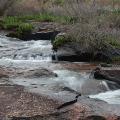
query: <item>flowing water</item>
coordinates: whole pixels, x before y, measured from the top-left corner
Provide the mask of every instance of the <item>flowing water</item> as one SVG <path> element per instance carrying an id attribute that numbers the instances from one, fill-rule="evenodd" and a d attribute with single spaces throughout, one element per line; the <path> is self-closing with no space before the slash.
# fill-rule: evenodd
<path id="1" fill-rule="evenodd" d="M 26 69 L 24 68 L 29 68 L 35 69 L 40 68 L 44 68 L 52 71 L 58 75 L 58 77 L 50 77 L 30 78 L 17 77 L 15 78 L 11 78 L 8 80 L 14 84 L 16 84 L 24 86 L 26 90 L 40 94 L 48 95 L 52 97 L 63 99 L 63 98 L 66 99 L 78 93 L 82 93 L 84 95 L 88 95 L 92 98 L 97 98 L 105 101 L 111 104 L 120 104 L 120 90 L 111 91 L 108 85 L 105 81 L 101 80 L 96 80 L 91 77 L 90 72 L 82 71 L 83 72 L 78 72 L 74 70 L 70 70 L 63 67 L 62 67 L 61 63 L 57 63 L 52 61 L 52 54 L 53 54 L 51 42 L 47 40 L 43 40 L 33 41 L 35 40 L 27 41 L 21 41 L 17 39 L 9 38 L 8 38 L 4 36 L 0 36 L 0 66 L 5 67 L 12 67 Z M 68 62 L 63 63 L 68 65 Z M 73 64 L 78 64 L 76 63 L 70 63 Z M 83 64 L 85 63 L 80 63 Z"/>

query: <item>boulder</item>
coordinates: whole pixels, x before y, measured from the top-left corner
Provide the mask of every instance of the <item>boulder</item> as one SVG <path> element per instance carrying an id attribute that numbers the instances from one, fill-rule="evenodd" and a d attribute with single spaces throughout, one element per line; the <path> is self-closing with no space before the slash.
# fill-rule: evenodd
<path id="1" fill-rule="evenodd" d="M 85 48 L 78 43 L 76 42 L 67 42 L 67 43 L 57 48 L 57 57 L 59 61 L 70 61 L 75 62 L 73 61 L 82 62 L 98 61 L 107 62 L 111 62 L 113 57 L 120 56 L 120 51 L 119 49 L 105 48 L 102 50 L 95 50 L 94 52 L 90 50 L 92 49 L 89 48 Z"/>
<path id="2" fill-rule="evenodd" d="M 120 118 L 120 105 L 110 105 L 105 102 L 102 101 L 97 99 L 93 99 L 88 97 L 83 96 L 79 96 L 68 101 L 64 102 L 48 96 L 44 96 L 44 94 L 41 95 L 41 94 L 30 93 L 24 90 L 24 87 L 16 85 L 0 85 L 0 119 L 3 120 L 119 120 Z M 66 105 L 58 109 L 57 108 L 62 105 Z M 71 103 L 67 105 L 66 103 Z M 77 101 L 74 100 L 77 98 Z"/>
<path id="3" fill-rule="evenodd" d="M 16 39 L 16 37 L 22 40 L 26 40 L 24 41 L 31 40 L 50 40 L 55 39 L 55 36 L 60 32 L 58 31 L 44 31 L 42 32 L 31 33 L 20 35 L 19 36 L 14 32 L 10 33 L 7 35 L 5 36 L 10 37 L 15 37 Z"/>
<path id="4" fill-rule="evenodd" d="M 34 69 L 26 70 L 22 72 L 21 76 L 25 77 L 26 79 L 26 77 L 29 78 L 44 77 L 57 77 L 57 74 L 52 72 L 52 71 L 42 68 L 43 69 Z M 23 74 L 24 75 L 22 75 L 22 74 Z"/>
<path id="5" fill-rule="evenodd" d="M 112 72 L 112 74 L 110 74 L 111 73 L 110 70 L 109 71 L 108 70 L 106 71 L 104 70 L 105 71 L 101 70 L 101 68 L 98 67 L 94 70 L 94 77 L 95 79 L 104 79 L 104 80 L 108 80 L 109 81 L 117 83 L 118 85 L 120 85 L 120 79 L 119 78 L 120 78 L 120 74 L 116 74 L 116 73 L 120 72 L 119 70 L 117 72 L 115 72 L 116 70 L 115 70 L 114 73 Z M 113 70 L 112 70 L 113 71 Z M 114 74 L 115 73 L 115 74 Z"/>
<path id="6" fill-rule="evenodd" d="M 48 70 L 44 68 L 30 69 L 26 69 L 28 68 L 24 69 L 16 68 L 18 69 L 14 68 L 10 68 L 2 67 L 0 69 L 0 78 L 4 78 L 15 77 L 20 77 L 29 78 L 44 77 L 57 77 L 57 74 L 52 72 L 51 70 Z"/>

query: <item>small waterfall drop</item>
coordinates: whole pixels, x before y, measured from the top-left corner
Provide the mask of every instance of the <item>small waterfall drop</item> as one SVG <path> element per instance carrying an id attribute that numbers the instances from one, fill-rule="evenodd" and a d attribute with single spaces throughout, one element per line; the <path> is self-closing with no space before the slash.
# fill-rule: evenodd
<path id="1" fill-rule="evenodd" d="M 59 62 L 58 61 L 57 51 L 53 50 L 52 60 L 55 62 Z"/>
<path id="2" fill-rule="evenodd" d="M 106 81 L 102 81 L 101 84 L 103 84 L 106 88 L 108 92 L 110 89 Z"/>
<path id="3" fill-rule="evenodd" d="M 4 46 L 2 47 L 4 48 L 0 49 L 0 59 L 4 59 L 7 60 L 5 59 L 18 60 L 29 60 L 33 61 L 31 60 L 47 61 L 52 61 L 52 57 L 51 59 L 52 53 L 52 46 L 50 41 L 46 40 L 42 40 L 34 41 L 35 40 L 27 41 L 21 41 L 15 40 L 17 41 L 11 40 L 10 42 L 10 38 L 5 37 L 1 37 L 3 38 L 0 38 L 0 42 L 1 46 Z"/>
<path id="4" fill-rule="evenodd" d="M 24 69 L 25 68 L 36 68 L 34 69 L 43 68 L 49 70 L 50 70 L 58 75 L 59 76 L 55 77 L 51 78 L 52 77 L 44 78 L 40 77 L 35 79 L 35 78 L 30 79 L 26 81 L 26 78 L 17 78 L 12 80 L 13 83 L 27 87 L 32 90 L 44 93 L 44 94 L 50 92 L 50 94 L 58 95 L 62 94 L 62 96 L 65 92 L 70 93 L 71 91 L 75 91 L 79 93 L 82 93 L 82 95 L 90 95 L 91 98 L 96 98 L 107 101 L 111 103 L 115 103 L 116 101 L 119 105 L 120 104 L 119 99 L 120 101 L 120 90 L 116 91 L 110 91 L 110 89 L 108 85 L 105 81 L 101 80 L 96 80 L 93 78 L 93 74 L 88 73 L 85 71 L 83 72 L 79 71 L 75 71 L 71 67 L 71 70 L 68 68 L 72 66 L 76 69 L 76 67 L 77 63 L 69 63 L 66 61 L 62 67 L 62 61 L 60 64 L 58 61 L 58 55 L 57 51 L 52 51 L 52 48 L 51 41 L 47 40 L 42 40 L 34 41 L 36 40 L 26 41 L 21 41 L 17 39 L 9 38 L 4 36 L 0 36 L 0 66 L 20 68 Z M 36 84 L 37 88 L 33 88 L 33 84 Z M 53 64 L 55 63 L 52 60 L 58 63 L 57 64 Z M 67 67 L 65 69 L 64 65 L 65 66 Z M 104 91 L 108 90 L 108 92 Z"/>

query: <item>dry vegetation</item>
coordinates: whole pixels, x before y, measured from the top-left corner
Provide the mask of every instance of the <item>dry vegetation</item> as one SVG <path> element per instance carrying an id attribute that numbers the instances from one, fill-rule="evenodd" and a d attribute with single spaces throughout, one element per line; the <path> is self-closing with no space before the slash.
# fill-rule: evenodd
<path id="1" fill-rule="evenodd" d="M 103 49 L 107 47 L 105 46 L 109 46 L 115 48 L 120 48 L 120 1 L 118 0 L 5 0 L 1 0 L 0 7 L 0 11 L 1 15 L 20 15 L 44 13 L 51 13 L 54 15 L 71 17 L 71 19 L 67 22 L 72 23 L 71 28 L 68 33 L 70 36 L 66 38 L 68 38 L 73 41 L 79 42 L 80 44 L 81 45 L 94 51 L 97 49 Z M 51 20 L 54 21 L 56 20 Z M 69 22 L 72 21 L 74 22 Z"/>
<path id="2" fill-rule="evenodd" d="M 72 41 L 80 42 L 79 43 L 81 46 L 94 52 L 95 51 L 105 49 L 108 47 L 115 48 L 120 48 L 120 1 L 118 0 L 103 0 L 105 1 L 99 0 L 66 0 L 63 6 L 62 6 L 65 12 L 63 13 L 66 14 L 68 16 L 73 16 L 74 19 L 76 19 L 76 21 L 72 26 L 68 34 L 71 36 L 69 37 L 67 36 L 69 39 L 70 37 Z"/>

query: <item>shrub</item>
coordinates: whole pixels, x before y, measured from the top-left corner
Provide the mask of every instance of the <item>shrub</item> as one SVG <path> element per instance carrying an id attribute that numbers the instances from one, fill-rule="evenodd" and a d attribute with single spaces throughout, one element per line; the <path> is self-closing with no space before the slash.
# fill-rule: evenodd
<path id="1" fill-rule="evenodd" d="M 64 6 L 64 0 L 53 0 L 53 4 L 62 6 L 63 4 Z"/>
<path id="2" fill-rule="evenodd" d="M 33 25 L 28 23 L 24 23 L 20 24 L 17 30 L 18 30 L 18 33 L 22 34 L 31 33 L 33 29 Z"/>
<path id="3" fill-rule="evenodd" d="M 13 17 L 7 16 L 9 17 L 5 17 L 3 20 L 4 25 L 4 29 L 12 29 L 18 27 L 21 22 L 15 17 Z"/>
<path id="4" fill-rule="evenodd" d="M 115 62 L 120 62 L 120 56 L 116 56 L 112 58 L 112 61 Z"/>
<path id="5" fill-rule="evenodd" d="M 56 49 L 61 46 L 65 44 L 66 43 L 71 41 L 71 37 L 67 35 L 59 35 L 61 36 L 57 36 L 53 42 L 53 48 Z"/>
<path id="6" fill-rule="evenodd" d="M 120 48 L 120 43 L 118 39 L 114 37 L 112 37 L 112 36 L 108 38 L 107 43 L 111 45 L 112 47 L 116 48 Z"/>

